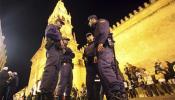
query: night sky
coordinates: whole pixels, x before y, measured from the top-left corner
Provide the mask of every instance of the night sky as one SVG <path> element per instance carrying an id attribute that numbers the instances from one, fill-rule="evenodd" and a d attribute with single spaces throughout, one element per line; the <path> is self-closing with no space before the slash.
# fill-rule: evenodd
<path id="1" fill-rule="evenodd" d="M 49 16 L 52 12 L 58 0 L 0 0 L 0 16 L 2 23 L 2 30 L 5 36 L 6 37 L 5 42 L 7 49 L 7 55 L 8 57 L 6 66 L 9 66 L 11 70 L 16 71 L 19 73 L 20 79 L 20 88 L 21 88 L 27 85 L 30 73 L 30 69 L 31 64 L 30 60 L 40 46 L 42 38 L 44 35 L 44 31 L 47 24 L 47 20 Z M 110 26 L 114 24 L 125 16 L 129 13 L 138 8 L 138 6 L 143 6 L 143 2 L 147 2 L 150 0 L 63 0 L 67 9 L 71 14 L 72 18 L 72 23 L 74 27 L 72 31 L 76 33 L 76 38 L 80 46 L 84 45 L 86 41 L 82 41 L 85 40 L 85 33 L 89 32 L 89 28 L 87 24 L 87 17 L 92 14 L 96 14 L 99 17 L 108 19 L 110 23 Z"/>

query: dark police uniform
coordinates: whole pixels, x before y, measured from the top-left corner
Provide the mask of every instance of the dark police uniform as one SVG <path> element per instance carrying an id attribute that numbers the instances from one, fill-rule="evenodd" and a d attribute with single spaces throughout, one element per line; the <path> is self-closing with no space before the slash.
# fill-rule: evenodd
<path id="1" fill-rule="evenodd" d="M 43 74 L 41 81 L 40 89 L 43 96 L 42 96 L 41 100 L 47 100 L 45 99 L 49 98 L 49 100 L 52 100 L 53 96 L 53 93 L 55 89 L 57 81 L 58 71 L 59 70 L 61 65 L 60 61 L 60 57 L 62 54 L 62 49 L 60 48 L 61 46 L 57 43 L 62 39 L 61 35 L 60 31 L 59 31 L 57 26 L 52 24 L 48 25 L 45 31 L 45 35 L 47 39 L 46 47 L 47 51 L 46 52 L 46 56 L 47 58 L 46 63 Z"/>
<path id="2" fill-rule="evenodd" d="M 116 64 L 114 56 L 114 52 L 112 48 L 110 47 L 108 42 L 107 41 L 108 37 L 110 33 L 110 31 L 109 22 L 107 20 L 103 19 L 99 19 L 96 24 L 95 27 L 94 34 L 95 40 L 95 44 L 96 48 L 101 42 L 104 46 L 104 49 L 100 52 L 97 53 L 98 61 L 98 69 L 104 89 L 104 90 L 106 94 L 108 99 L 111 100 L 113 98 L 117 98 L 113 100 L 124 98 L 120 96 L 125 92 L 124 89 L 123 81 L 122 80 L 118 80 L 118 75 L 120 74 L 116 74 Z"/>
<path id="3" fill-rule="evenodd" d="M 73 75 L 72 71 L 73 65 L 72 60 L 75 56 L 75 55 L 72 50 L 68 47 L 66 47 L 65 50 L 65 52 L 61 58 L 61 66 L 62 66 L 59 71 L 59 79 L 56 90 L 55 91 L 57 97 L 58 95 L 58 100 L 62 100 L 64 92 L 66 94 L 65 98 L 66 100 L 70 100 L 70 96 L 72 87 Z"/>
<path id="4" fill-rule="evenodd" d="M 95 81 L 94 83 L 97 73 L 98 75 L 98 72 L 97 63 L 94 63 L 94 58 L 96 55 L 96 51 L 95 47 L 94 42 L 90 42 L 92 43 L 88 43 L 84 50 L 83 58 L 85 63 L 86 69 L 86 80 L 87 94 L 88 100 L 97 100 L 97 94 L 95 94 L 95 89 L 94 85 L 95 87 Z"/>

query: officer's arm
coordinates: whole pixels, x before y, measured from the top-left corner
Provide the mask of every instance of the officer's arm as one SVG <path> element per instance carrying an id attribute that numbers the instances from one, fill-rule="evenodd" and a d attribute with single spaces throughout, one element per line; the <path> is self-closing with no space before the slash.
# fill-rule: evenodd
<path id="1" fill-rule="evenodd" d="M 71 58 L 74 58 L 75 56 L 75 55 L 72 50 L 71 54 Z"/>
<path id="2" fill-rule="evenodd" d="M 86 55 L 87 57 L 86 52 L 86 48 L 85 46 L 84 52 L 82 58 L 82 60 L 83 58 L 86 65 L 87 59 Z"/>
<path id="3" fill-rule="evenodd" d="M 75 55 L 71 49 L 70 48 L 66 48 L 66 55 L 67 55 L 72 58 L 76 57 L 75 56 Z"/>
<path id="4" fill-rule="evenodd" d="M 58 40 L 54 37 L 57 37 L 53 34 L 49 34 L 47 35 L 46 36 L 46 37 L 54 41 L 56 41 Z"/>
<path id="5" fill-rule="evenodd" d="M 56 34 L 58 34 L 58 40 L 61 41 L 62 40 L 62 36 L 60 31 L 58 30 L 57 29 Z"/>
<path id="6" fill-rule="evenodd" d="M 100 20 L 97 28 L 98 28 L 99 31 L 99 35 L 97 36 L 98 42 L 98 44 L 104 44 L 108 37 L 109 31 L 109 22 L 105 20 Z"/>
<path id="7" fill-rule="evenodd" d="M 97 63 L 97 52 L 98 51 L 94 50 L 94 63 Z"/>
<path id="8" fill-rule="evenodd" d="M 83 53 L 82 59 L 85 59 L 85 53 Z"/>
<path id="9" fill-rule="evenodd" d="M 46 37 L 50 38 L 55 41 L 58 41 L 62 39 L 61 33 L 60 33 L 54 25 L 48 25 L 45 31 L 45 33 Z"/>

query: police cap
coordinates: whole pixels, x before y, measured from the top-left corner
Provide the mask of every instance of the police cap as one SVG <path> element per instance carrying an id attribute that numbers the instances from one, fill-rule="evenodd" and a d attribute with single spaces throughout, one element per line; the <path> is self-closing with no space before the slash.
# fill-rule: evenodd
<path id="1" fill-rule="evenodd" d="M 93 34 L 91 33 L 87 33 L 86 36 L 87 37 Z"/>
<path id="2" fill-rule="evenodd" d="M 91 15 L 88 17 L 88 21 L 89 20 L 93 18 L 98 19 L 96 15 Z"/>
<path id="3" fill-rule="evenodd" d="M 70 41 L 70 39 L 66 37 L 63 37 L 62 40 L 65 40 Z"/>

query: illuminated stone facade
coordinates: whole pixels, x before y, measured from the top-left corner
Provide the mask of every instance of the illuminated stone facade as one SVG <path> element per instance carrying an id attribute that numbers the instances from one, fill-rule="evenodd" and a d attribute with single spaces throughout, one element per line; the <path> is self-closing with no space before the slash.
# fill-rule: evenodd
<path id="1" fill-rule="evenodd" d="M 6 47 L 4 43 L 4 40 L 5 38 L 2 33 L 1 26 L 1 19 L 0 22 L 0 69 L 1 71 L 2 67 L 4 67 L 5 64 L 7 59 L 6 52 Z"/>
<path id="2" fill-rule="evenodd" d="M 154 67 L 154 62 L 158 60 L 161 61 L 175 61 L 175 52 L 174 54 L 175 48 L 175 30 L 174 32 L 175 26 L 175 0 L 151 0 L 150 3 L 144 3 L 144 7 L 139 7 L 138 10 L 134 10 L 132 14 L 131 12 L 128 17 L 126 17 L 119 22 L 117 22 L 115 26 L 114 24 L 112 30 L 113 31 L 116 43 L 115 45 L 116 47 L 117 57 L 120 63 L 120 68 L 123 70 L 125 64 L 128 62 L 137 66 L 141 67 L 145 67 L 147 70 L 153 74 L 154 72 L 153 65 Z M 164 66 L 166 65 L 165 63 Z"/>
<path id="3" fill-rule="evenodd" d="M 58 16 L 61 18 L 65 17 L 65 25 L 61 28 L 62 36 L 70 38 L 70 41 L 68 46 L 72 49 L 75 54 L 75 58 L 73 60 L 74 66 L 73 73 L 74 77 L 73 83 L 76 87 L 80 88 L 82 83 L 86 82 L 85 81 L 85 69 L 84 64 L 82 58 L 82 50 L 77 50 L 77 47 L 78 45 L 75 39 L 75 35 L 72 31 L 73 26 L 71 24 L 71 17 L 68 13 L 65 7 L 64 6 L 63 2 L 59 1 L 56 6 L 52 14 L 51 15 L 48 20 L 48 23 L 52 23 L 56 20 Z M 31 60 L 32 61 L 32 65 L 31 70 L 30 77 L 26 93 L 28 94 L 28 93 L 34 85 L 35 85 L 36 81 L 41 79 L 45 64 L 46 60 L 46 56 L 45 43 L 46 43 L 44 37 L 41 44 L 41 46 L 37 52 L 35 54 Z"/>

